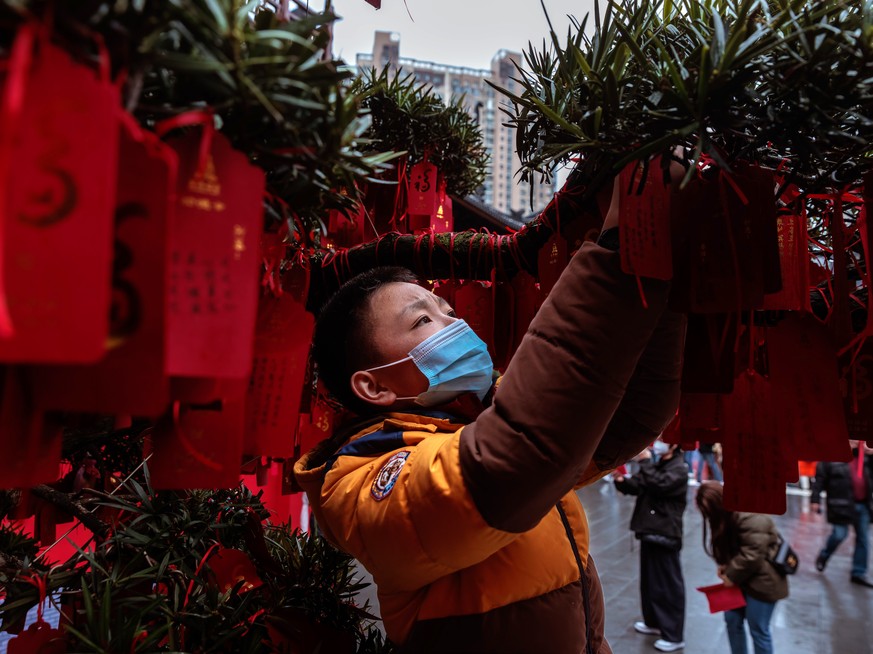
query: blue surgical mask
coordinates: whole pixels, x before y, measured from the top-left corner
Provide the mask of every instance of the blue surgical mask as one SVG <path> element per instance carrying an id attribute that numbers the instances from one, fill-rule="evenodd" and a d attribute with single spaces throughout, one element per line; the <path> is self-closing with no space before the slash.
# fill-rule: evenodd
<path id="1" fill-rule="evenodd" d="M 493 364 L 486 345 L 475 333 L 464 320 L 457 320 L 426 339 L 410 351 L 407 357 L 391 363 L 368 369 L 369 372 L 393 366 L 411 359 L 428 381 L 429 389 L 415 397 L 397 397 L 398 400 L 414 399 L 421 406 L 430 407 L 445 403 L 466 392 L 473 392 L 482 400 L 492 385 Z"/>
<path id="2" fill-rule="evenodd" d="M 656 461 L 669 451 L 670 445 L 662 441 L 658 440 L 653 443 L 652 449 Z"/>

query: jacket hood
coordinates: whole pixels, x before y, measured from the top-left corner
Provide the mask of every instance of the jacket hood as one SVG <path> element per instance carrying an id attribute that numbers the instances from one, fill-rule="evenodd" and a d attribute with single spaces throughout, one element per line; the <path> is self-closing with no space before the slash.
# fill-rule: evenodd
<path id="1" fill-rule="evenodd" d="M 405 412 L 396 412 L 353 422 L 343 427 L 333 436 L 321 442 L 299 459 L 294 466 L 293 473 L 298 484 L 311 497 L 317 497 L 336 454 L 342 447 L 377 431 L 398 432 L 436 433 L 438 431 L 454 431 L 467 423 L 458 419 L 454 414 L 438 409 L 423 409 L 419 411 Z"/>

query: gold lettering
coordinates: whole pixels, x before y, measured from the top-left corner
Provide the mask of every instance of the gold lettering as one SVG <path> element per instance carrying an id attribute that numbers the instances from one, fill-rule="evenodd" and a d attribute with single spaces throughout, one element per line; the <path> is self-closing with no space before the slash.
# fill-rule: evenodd
<path id="1" fill-rule="evenodd" d="M 189 192 L 215 196 L 221 195 L 221 185 L 216 173 L 214 161 L 211 153 L 207 159 L 206 165 L 203 171 L 197 171 L 187 184 L 187 188 Z"/>
<path id="2" fill-rule="evenodd" d="M 213 200 L 210 198 L 205 198 L 186 195 L 181 198 L 181 203 L 183 207 L 196 209 L 207 212 L 223 212 L 226 208 L 226 204 L 219 200 Z"/>
<path id="3" fill-rule="evenodd" d="M 233 242 L 234 258 L 238 260 L 242 257 L 242 253 L 246 250 L 245 240 L 246 232 L 246 228 L 236 223 L 233 228 Z"/>

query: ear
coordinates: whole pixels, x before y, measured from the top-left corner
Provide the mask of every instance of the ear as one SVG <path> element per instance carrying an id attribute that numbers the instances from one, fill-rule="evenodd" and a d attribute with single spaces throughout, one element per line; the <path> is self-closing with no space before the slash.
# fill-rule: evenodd
<path id="1" fill-rule="evenodd" d="M 396 393 L 381 383 L 374 374 L 368 371 L 356 371 L 351 378 L 351 384 L 352 390 L 356 396 L 365 402 L 379 406 L 390 406 L 396 401 L 397 397 Z"/>

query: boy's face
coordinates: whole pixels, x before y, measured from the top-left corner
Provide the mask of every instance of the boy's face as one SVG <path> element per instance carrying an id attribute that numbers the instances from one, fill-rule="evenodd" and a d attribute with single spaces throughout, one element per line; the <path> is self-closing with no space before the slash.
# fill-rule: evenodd
<path id="1" fill-rule="evenodd" d="M 432 335 L 458 320 L 451 306 L 444 300 L 424 288 L 412 283 L 397 282 L 384 285 L 373 294 L 369 306 L 369 336 L 375 355 L 373 368 L 405 359 L 411 350 Z M 428 382 L 412 361 L 408 360 L 396 365 L 370 372 L 358 371 L 352 378 L 353 387 L 360 396 L 359 390 L 370 396 L 361 398 L 376 404 L 392 403 L 398 397 L 414 397 L 427 390 Z M 388 395 L 376 397 L 374 386 L 383 386 L 393 397 Z M 370 385 L 368 390 L 359 389 L 362 374 Z"/>

